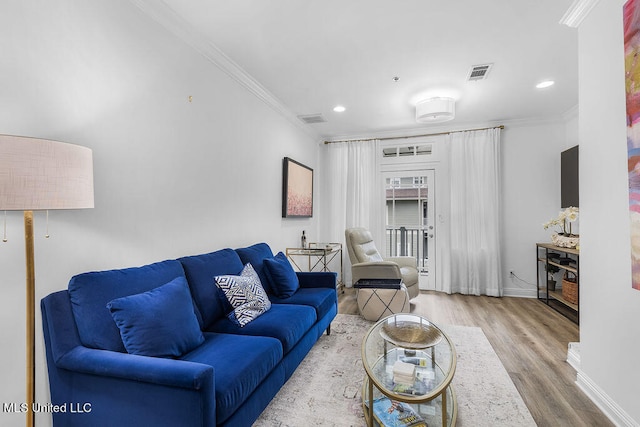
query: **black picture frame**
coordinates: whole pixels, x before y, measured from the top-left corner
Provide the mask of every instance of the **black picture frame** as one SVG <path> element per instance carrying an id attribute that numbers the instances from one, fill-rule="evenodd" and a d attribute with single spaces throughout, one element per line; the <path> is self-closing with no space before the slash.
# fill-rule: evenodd
<path id="1" fill-rule="evenodd" d="M 313 216 L 313 189 L 314 173 L 313 169 L 288 157 L 284 157 L 283 162 L 282 218 L 304 218 Z"/>

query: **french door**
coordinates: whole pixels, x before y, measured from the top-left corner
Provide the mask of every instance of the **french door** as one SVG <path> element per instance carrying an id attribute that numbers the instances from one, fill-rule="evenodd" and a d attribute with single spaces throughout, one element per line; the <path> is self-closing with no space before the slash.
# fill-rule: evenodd
<path id="1" fill-rule="evenodd" d="M 410 256 L 416 258 L 419 271 L 419 289 L 435 289 L 436 266 L 435 259 L 435 187 L 435 171 L 430 169 L 383 172 L 386 204 L 386 213 L 385 252 L 387 256 Z"/>

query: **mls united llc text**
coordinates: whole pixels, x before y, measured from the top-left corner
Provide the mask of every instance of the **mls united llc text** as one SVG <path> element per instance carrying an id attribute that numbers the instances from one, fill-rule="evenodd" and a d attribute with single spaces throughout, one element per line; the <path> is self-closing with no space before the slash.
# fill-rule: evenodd
<path id="1" fill-rule="evenodd" d="M 37 413 L 78 413 L 78 414 L 91 412 L 92 408 L 92 404 L 87 402 L 83 403 L 67 403 L 56 405 L 49 403 L 44 404 L 35 402 L 31 406 L 32 412 Z M 27 403 L 17 403 L 14 402 L 10 403 L 2 403 L 2 411 L 6 413 L 8 412 L 19 413 L 27 413 L 29 406 Z"/>

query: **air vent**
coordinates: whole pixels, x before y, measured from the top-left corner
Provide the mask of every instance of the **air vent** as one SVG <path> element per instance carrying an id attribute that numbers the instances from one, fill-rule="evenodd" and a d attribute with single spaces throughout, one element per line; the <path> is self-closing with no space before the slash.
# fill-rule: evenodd
<path id="1" fill-rule="evenodd" d="M 310 115 L 301 115 L 297 117 L 303 122 L 307 124 L 311 124 L 322 123 L 328 121 L 320 114 L 314 114 Z"/>
<path id="2" fill-rule="evenodd" d="M 468 79 L 470 81 L 474 81 L 486 79 L 491 68 L 493 64 L 484 64 L 482 65 L 476 65 L 471 68 Z"/>

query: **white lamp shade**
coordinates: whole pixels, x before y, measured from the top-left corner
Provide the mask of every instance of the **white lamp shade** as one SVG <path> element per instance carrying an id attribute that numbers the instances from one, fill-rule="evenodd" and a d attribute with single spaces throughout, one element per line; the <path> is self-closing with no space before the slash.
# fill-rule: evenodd
<path id="1" fill-rule="evenodd" d="M 455 117 L 455 101 L 453 98 L 443 97 L 433 97 L 435 98 L 426 99 L 421 101 L 416 104 L 416 121 L 423 123 L 436 123 L 451 120 Z"/>
<path id="2" fill-rule="evenodd" d="M 94 208 L 92 151 L 88 148 L 76 145 L 43 139 L 16 136 L 0 135 L 0 210 L 43 210 Z"/>

